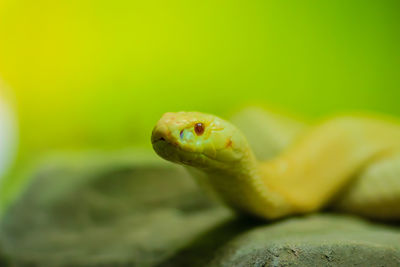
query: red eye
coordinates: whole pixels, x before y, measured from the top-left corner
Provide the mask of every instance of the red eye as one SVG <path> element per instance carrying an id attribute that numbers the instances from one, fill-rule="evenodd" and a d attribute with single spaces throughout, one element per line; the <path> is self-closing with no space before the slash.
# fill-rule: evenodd
<path id="1" fill-rule="evenodd" d="M 204 127 L 203 123 L 196 123 L 194 126 L 194 130 L 195 132 L 198 136 L 203 134 L 205 129 L 205 125 Z"/>

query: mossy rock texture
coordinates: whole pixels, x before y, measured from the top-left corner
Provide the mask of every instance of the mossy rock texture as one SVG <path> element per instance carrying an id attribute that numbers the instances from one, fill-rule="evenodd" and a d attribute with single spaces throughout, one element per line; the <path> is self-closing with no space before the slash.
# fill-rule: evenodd
<path id="1" fill-rule="evenodd" d="M 352 216 L 324 213 L 269 222 L 234 216 L 232 212 L 204 194 L 182 168 L 151 158 L 144 160 L 142 154 L 126 154 L 122 156 L 86 157 L 70 160 L 66 159 L 40 164 L 30 183 L 17 200 L 3 216 L 0 226 L 0 262 L 2 266 L 165 266 L 400 266 L 400 226 L 367 221 Z"/>

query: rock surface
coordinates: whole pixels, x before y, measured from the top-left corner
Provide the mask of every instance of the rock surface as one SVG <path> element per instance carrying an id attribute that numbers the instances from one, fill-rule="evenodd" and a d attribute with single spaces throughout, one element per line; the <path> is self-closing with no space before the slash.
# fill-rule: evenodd
<path id="1" fill-rule="evenodd" d="M 36 173 L 32 182 L 18 200 L 4 215 L 0 227 L 0 264 L 14 266 L 367 266 L 400 266 L 400 226 L 374 223 L 343 215 L 323 214 L 292 218 L 270 223 L 244 218 L 237 218 L 228 210 L 205 196 L 181 168 L 155 160 L 139 160 L 141 156 L 129 155 L 110 159 L 99 158 L 91 161 L 77 160 L 73 163 L 65 161 L 43 165 Z"/>

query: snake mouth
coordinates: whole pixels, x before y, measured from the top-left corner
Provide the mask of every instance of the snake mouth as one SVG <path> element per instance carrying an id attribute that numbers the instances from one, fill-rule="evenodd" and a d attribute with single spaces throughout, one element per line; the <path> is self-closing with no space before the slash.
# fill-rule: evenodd
<path id="1" fill-rule="evenodd" d="M 153 148 L 158 155 L 166 160 L 181 164 L 187 164 L 192 165 L 189 163 L 193 163 L 195 159 L 195 154 L 184 150 L 175 144 L 172 143 L 166 140 L 166 139 L 162 137 L 156 139 L 152 141 L 152 144 Z"/>
<path id="2" fill-rule="evenodd" d="M 168 145 L 172 147 L 179 148 L 178 144 L 173 143 L 163 137 L 158 137 L 160 138 L 153 139 L 151 142 L 153 146 L 153 147 L 158 144 L 164 144 Z"/>
<path id="3" fill-rule="evenodd" d="M 203 163 L 208 160 L 217 161 L 209 157 L 202 153 L 198 152 L 190 151 L 186 150 L 179 146 L 179 144 L 173 143 L 163 137 L 160 137 L 152 140 L 152 145 L 157 154 L 161 157 L 167 160 L 177 163 L 187 165 L 198 165 L 195 163 Z"/>
<path id="4" fill-rule="evenodd" d="M 176 143 L 172 143 L 162 137 L 160 137 L 151 142 L 154 150 L 160 157 L 164 159 L 181 165 L 185 165 L 202 168 L 208 169 L 209 168 L 217 168 L 233 162 L 226 162 L 222 160 L 209 156 L 202 152 L 198 152 L 186 150 Z"/>
<path id="5" fill-rule="evenodd" d="M 152 140 L 152 144 L 153 144 L 160 141 L 166 141 L 164 137 L 161 137 L 161 138 L 154 140 Z"/>

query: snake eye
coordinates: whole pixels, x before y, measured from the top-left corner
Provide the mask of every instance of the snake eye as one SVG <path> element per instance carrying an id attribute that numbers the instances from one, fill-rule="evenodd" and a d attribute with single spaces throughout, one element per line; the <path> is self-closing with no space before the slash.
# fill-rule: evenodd
<path id="1" fill-rule="evenodd" d="M 203 123 L 196 123 L 194 126 L 194 130 L 197 135 L 199 136 L 203 134 L 205 129 L 205 127 Z"/>

